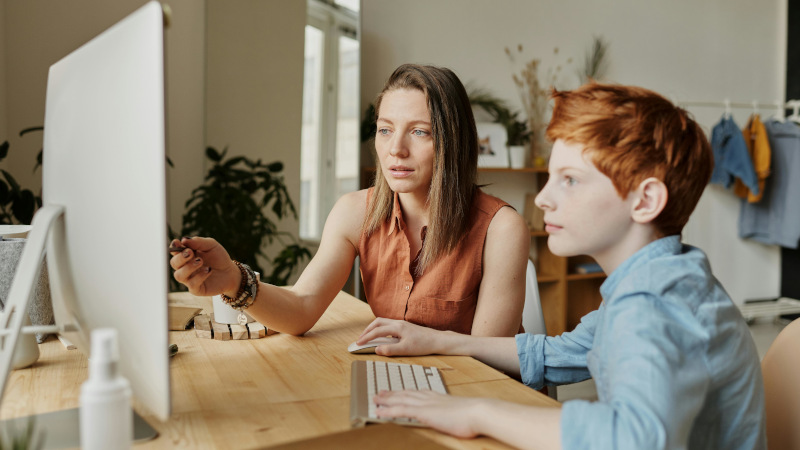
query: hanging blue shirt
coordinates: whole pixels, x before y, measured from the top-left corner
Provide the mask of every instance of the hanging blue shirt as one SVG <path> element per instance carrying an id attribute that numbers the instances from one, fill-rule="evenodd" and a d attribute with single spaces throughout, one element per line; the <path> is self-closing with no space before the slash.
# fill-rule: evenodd
<path id="1" fill-rule="evenodd" d="M 729 188 L 736 177 L 740 179 L 755 196 L 759 193 L 758 179 L 754 169 L 753 162 L 741 131 L 732 118 L 724 116 L 712 131 L 711 145 L 715 163 L 710 182 Z"/>
<path id="2" fill-rule="evenodd" d="M 595 378 L 599 402 L 572 400 L 564 403 L 561 414 L 561 440 L 564 449 L 762 449 L 766 447 L 764 397 L 759 358 L 749 330 L 739 311 L 711 272 L 707 258 L 701 250 L 681 243 L 678 236 L 670 236 L 650 243 L 621 264 L 604 282 L 600 290 L 604 300 L 599 309 L 585 316 L 575 330 L 555 337 L 526 334 L 516 336 L 522 379 L 525 384 L 538 389 L 547 384 L 565 384 Z"/>
<path id="3" fill-rule="evenodd" d="M 788 248 L 796 249 L 800 240 L 800 179 L 800 127 L 795 123 L 770 120 L 765 123 L 771 151 L 771 174 L 765 181 L 764 194 L 760 202 L 752 203 L 742 200 L 739 218 L 739 237 L 755 240 L 768 245 L 777 245 Z"/>

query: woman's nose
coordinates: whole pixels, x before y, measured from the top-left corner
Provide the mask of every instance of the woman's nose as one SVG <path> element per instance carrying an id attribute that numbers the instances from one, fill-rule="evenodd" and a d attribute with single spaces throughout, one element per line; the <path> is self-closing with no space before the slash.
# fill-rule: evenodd
<path id="1" fill-rule="evenodd" d="M 389 151 L 390 155 L 394 157 L 404 157 L 408 155 L 407 145 L 403 136 L 399 135 L 395 135 L 391 141 Z"/>

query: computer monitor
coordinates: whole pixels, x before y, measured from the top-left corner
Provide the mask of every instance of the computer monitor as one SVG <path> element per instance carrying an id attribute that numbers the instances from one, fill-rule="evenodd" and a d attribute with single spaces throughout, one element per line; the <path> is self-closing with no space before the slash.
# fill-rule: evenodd
<path id="1" fill-rule="evenodd" d="M 0 397 L 5 387 L 16 337 L 21 329 L 21 314 L 26 308 L 33 281 L 40 267 L 45 246 L 56 325 L 63 334 L 88 356 L 90 332 L 97 328 L 112 327 L 118 331 L 121 374 L 129 380 L 136 402 L 162 421 L 170 416 L 170 396 L 167 301 L 168 292 L 165 130 L 164 52 L 163 36 L 164 16 L 160 3 L 151 1 L 50 67 L 47 86 L 43 156 L 43 207 L 36 213 L 0 322 L 0 333 L 3 337 L 0 353 Z"/>

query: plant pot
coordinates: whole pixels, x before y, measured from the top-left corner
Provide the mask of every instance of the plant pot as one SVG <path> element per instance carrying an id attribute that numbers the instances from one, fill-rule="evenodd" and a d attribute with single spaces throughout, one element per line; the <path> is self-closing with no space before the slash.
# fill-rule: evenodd
<path id="1" fill-rule="evenodd" d="M 525 167 L 526 159 L 526 146 L 518 145 L 510 146 L 509 147 L 510 168 L 514 169 L 519 169 Z"/>
<path id="2" fill-rule="evenodd" d="M 0 307 L 4 307 L 8 301 L 8 296 L 18 263 L 21 257 L 26 240 L 21 238 L 3 238 L 0 233 L 0 274 Z M 30 311 L 35 310 L 40 311 L 44 309 L 49 311 L 49 323 L 52 323 L 53 314 L 46 269 L 43 267 L 31 300 L 28 305 L 28 310 L 23 318 L 23 326 L 31 325 Z M 20 334 L 17 339 L 14 355 L 12 359 L 12 368 L 17 369 L 28 367 L 37 361 L 40 355 L 36 337 L 31 334 Z M 44 323 L 36 323 L 40 325 Z"/>
<path id="3" fill-rule="evenodd" d="M 229 324 L 239 324 L 238 319 L 240 312 L 226 304 L 219 295 L 212 296 L 212 301 L 214 317 L 214 321 L 218 323 Z M 245 313 L 247 319 L 247 323 L 251 323 L 256 321 L 249 314 Z"/>

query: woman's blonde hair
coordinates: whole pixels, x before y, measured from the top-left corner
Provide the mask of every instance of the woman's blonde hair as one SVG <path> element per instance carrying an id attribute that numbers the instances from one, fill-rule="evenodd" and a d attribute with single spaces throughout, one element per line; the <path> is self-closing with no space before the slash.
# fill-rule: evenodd
<path id="1" fill-rule="evenodd" d="M 449 69 L 431 66 L 404 64 L 395 70 L 376 99 L 376 114 L 380 115 L 380 107 L 383 96 L 388 92 L 399 89 L 417 89 L 425 94 L 430 115 L 435 152 L 432 181 L 428 192 L 429 224 L 415 274 L 421 275 L 426 267 L 455 248 L 468 229 L 467 218 L 475 191 L 477 178 L 478 142 L 474 117 L 466 90 L 456 75 Z M 368 234 L 380 228 L 381 224 L 391 219 L 394 195 L 379 167 L 375 175 L 374 191 L 368 206 L 363 229 Z"/>

